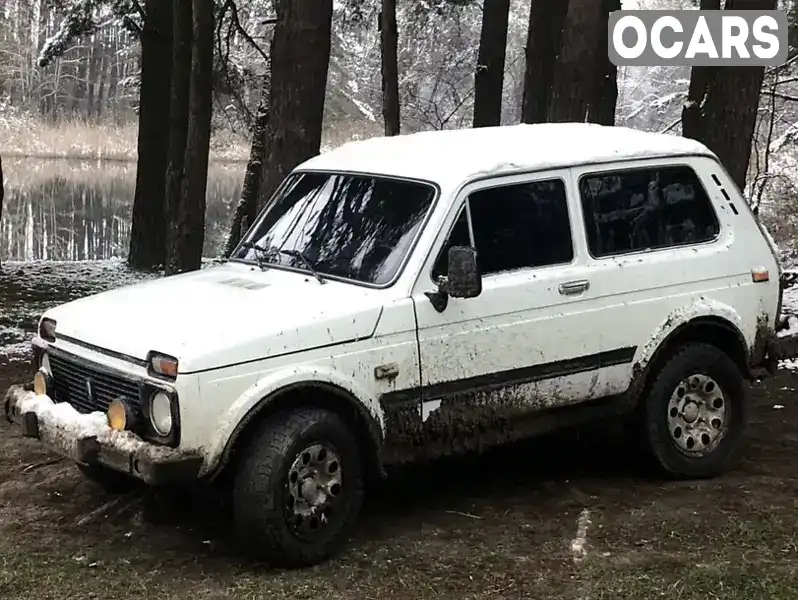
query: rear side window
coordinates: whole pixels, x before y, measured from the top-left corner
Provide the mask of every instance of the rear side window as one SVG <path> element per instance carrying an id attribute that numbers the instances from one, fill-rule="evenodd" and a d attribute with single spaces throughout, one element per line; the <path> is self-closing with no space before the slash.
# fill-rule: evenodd
<path id="1" fill-rule="evenodd" d="M 693 169 L 687 166 L 667 166 L 589 174 L 582 177 L 579 185 L 589 249 L 593 257 L 603 257 L 712 241 L 719 233 L 719 222 L 706 192 Z"/>

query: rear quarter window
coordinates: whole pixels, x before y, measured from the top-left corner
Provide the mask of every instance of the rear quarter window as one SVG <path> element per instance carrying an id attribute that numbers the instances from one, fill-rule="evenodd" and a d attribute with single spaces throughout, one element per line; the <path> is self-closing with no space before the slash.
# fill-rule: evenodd
<path id="1" fill-rule="evenodd" d="M 720 233 L 719 221 L 706 191 L 694 170 L 686 165 L 656 166 L 591 173 L 581 176 L 579 187 L 589 249 L 592 256 L 599 258 L 708 242 L 714 240 Z"/>

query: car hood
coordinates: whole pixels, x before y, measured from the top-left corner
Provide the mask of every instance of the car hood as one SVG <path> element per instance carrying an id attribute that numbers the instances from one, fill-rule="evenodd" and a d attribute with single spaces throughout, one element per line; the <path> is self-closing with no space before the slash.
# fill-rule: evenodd
<path id="1" fill-rule="evenodd" d="M 382 310 L 380 291 L 352 284 L 330 281 L 322 284 L 306 274 L 274 269 L 264 271 L 241 264 L 229 263 L 197 271 L 118 288 L 64 304 L 47 311 L 44 316 L 56 320 L 57 334 L 138 359 L 144 359 L 151 350 L 179 358 L 179 373 L 189 373 L 367 338 L 373 334 Z"/>

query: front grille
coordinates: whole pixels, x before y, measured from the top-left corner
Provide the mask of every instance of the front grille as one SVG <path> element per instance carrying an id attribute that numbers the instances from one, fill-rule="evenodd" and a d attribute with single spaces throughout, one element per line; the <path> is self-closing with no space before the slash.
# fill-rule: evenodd
<path id="1" fill-rule="evenodd" d="M 128 400 L 136 417 L 141 416 L 139 385 L 135 382 L 87 363 L 51 353 L 49 356 L 55 392 L 55 402 L 67 402 L 80 412 L 85 413 L 96 411 L 106 412 L 111 401 L 124 397 Z"/>

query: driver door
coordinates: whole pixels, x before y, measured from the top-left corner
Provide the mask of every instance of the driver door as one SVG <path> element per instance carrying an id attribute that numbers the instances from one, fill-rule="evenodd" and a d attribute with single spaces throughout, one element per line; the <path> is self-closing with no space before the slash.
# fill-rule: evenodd
<path id="1" fill-rule="evenodd" d="M 422 420 L 439 419 L 450 425 L 452 418 L 475 431 L 486 425 L 500 427 L 509 418 L 550 407 L 587 400 L 598 394 L 601 339 L 596 333 L 596 312 L 584 255 L 576 249 L 583 247 L 581 228 L 571 227 L 577 220 L 572 203 L 568 201 L 571 181 L 567 170 L 530 175 L 499 178 L 473 184 L 464 190 L 416 285 L 413 297 L 417 317 L 422 383 Z M 446 273 L 448 248 L 454 245 L 474 245 L 483 279 L 481 295 L 467 299 L 448 298 L 448 306 L 439 313 L 425 294 L 436 290 L 435 277 Z"/>

